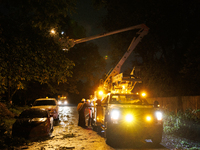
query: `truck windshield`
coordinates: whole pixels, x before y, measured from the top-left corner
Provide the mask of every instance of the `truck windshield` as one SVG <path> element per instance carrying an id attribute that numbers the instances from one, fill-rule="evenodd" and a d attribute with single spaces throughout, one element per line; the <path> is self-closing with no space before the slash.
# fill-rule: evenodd
<path id="1" fill-rule="evenodd" d="M 110 99 L 110 103 L 113 104 L 144 104 L 144 103 L 148 104 L 146 100 L 144 99 L 140 99 L 138 95 L 134 95 L 128 94 L 130 95 L 126 94 L 114 94 L 116 95 L 111 95 Z"/>

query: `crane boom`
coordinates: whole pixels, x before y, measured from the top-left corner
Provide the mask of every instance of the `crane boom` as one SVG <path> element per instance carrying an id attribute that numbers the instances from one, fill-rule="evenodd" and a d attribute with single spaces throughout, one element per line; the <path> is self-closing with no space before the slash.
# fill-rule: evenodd
<path id="1" fill-rule="evenodd" d="M 149 28 L 144 24 L 138 24 L 140 25 L 133 26 L 126 28 L 110 32 L 106 33 L 100 34 L 93 36 L 88 37 L 79 39 L 69 39 L 68 37 L 66 38 L 61 38 L 60 41 L 61 44 L 64 49 L 68 49 L 74 47 L 75 44 L 77 44 L 93 40 L 108 36 L 120 33 L 127 31 L 133 30 L 136 29 L 141 29 L 148 30 Z"/>
<path id="2" fill-rule="evenodd" d="M 133 26 L 126 28 L 114 31 L 107 33 L 100 34 L 93 36 L 85 38 L 74 40 L 74 44 L 82 43 L 85 42 L 93 40 L 104 37 L 119 33 L 131 30 L 138 29 L 142 29 L 147 28 L 145 29 L 149 28 L 144 24 L 140 24 L 140 25 Z"/>
<path id="3" fill-rule="evenodd" d="M 147 35 L 149 28 L 144 24 L 138 24 L 140 25 L 133 26 L 126 28 L 110 32 L 96 35 L 94 36 L 78 39 L 71 39 L 67 38 L 67 39 L 64 38 L 60 39 L 61 45 L 66 49 L 73 47 L 76 43 L 77 44 L 93 40 L 104 37 L 120 33 L 136 29 L 140 29 L 139 30 L 136 34 L 138 35 L 137 37 L 135 36 L 132 41 L 129 47 L 126 52 L 118 63 L 115 67 L 109 74 L 103 82 L 101 86 L 102 87 L 108 91 L 112 89 L 112 78 L 116 77 L 113 80 L 117 81 L 115 80 L 119 81 L 119 77 L 116 75 L 120 75 L 121 68 L 124 63 L 130 55 L 137 45 L 145 35 Z M 134 85 L 137 83 L 135 82 L 132 84 L 134 88 Z"/>
<path id="4" fill-rule="evenodd" d="M 143 24 L 139 25 L 140 29 L 140 30 L 136 33 L 140 35 L 138 37 L 134 37 L 129 47 L 126 52 L 118 63 L 115 67 L 110 73 L 107 77 L 104 82 L 104 88 L 105 86 L 108 90 L 109 88 L 109 84 L 111 84 L 112 77 L 113 77 L 119 74 L 121 70 L 122 65 L 123 65 L 126 60 L 130 55 L 137 45 L 145 35 L 147 35 L 149 29 L 146 25 Z M 134 29 L 136 29 L 135 27 Z"/>

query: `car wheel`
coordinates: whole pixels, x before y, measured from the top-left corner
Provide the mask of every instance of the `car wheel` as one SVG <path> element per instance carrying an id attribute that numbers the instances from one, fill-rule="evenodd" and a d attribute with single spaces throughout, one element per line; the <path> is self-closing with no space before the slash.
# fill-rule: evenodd
<path id="1" fill-rule="evenodd" d="M 59 125 L 59 118 L 55 119 L 54 120 L 54 124 L 55 126 Z"/>

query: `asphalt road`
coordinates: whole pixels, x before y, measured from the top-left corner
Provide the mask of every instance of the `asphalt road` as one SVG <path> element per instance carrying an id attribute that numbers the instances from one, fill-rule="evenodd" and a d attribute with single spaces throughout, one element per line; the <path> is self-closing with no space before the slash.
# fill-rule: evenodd
<path id="1" fill-rule="evenodd" d="M 90 128 L 86 129 L 84 129 L 78 126 L 78 113 L 76 109 L 76 106 L 60 106 L 59 109 L 60 121 L 59 125 L 55 126 L 54 125 L 54 130 L 50 138 L 34 141 L 33 141 L 27 146 L 22 146 L 14 149 L 24 149 L 45 150 L 63 150 L 67 149 L 76 150 L 102 150 L 129 149 L 127 150 L 134 149 L 155 149 L 153 150 L 160 149 L 158 150 L 165 149 L 169 149 L 164 146 L 160 144 L 155 147 L 149 140 L 145 143 L 139 145 L 135 145 L 133 144 L 130 146 L 121 144 L 120 147 L 115 148 L 110 146 L 106 144 L 105 139 L 99 135 L 94 131 Z"/>

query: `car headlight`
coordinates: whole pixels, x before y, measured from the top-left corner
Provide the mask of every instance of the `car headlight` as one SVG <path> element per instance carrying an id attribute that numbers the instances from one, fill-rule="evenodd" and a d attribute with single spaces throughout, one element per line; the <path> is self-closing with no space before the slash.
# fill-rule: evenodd
<path id="1" fill-rule="evenodd" d="M 158 112 L 157 110 L 156 115 L 157 120 L 162 120 L 162 114 L 159 110 Z"/>
<path id="2" fill-rule="evenodd" d="M 35 118 L 31 119 L 31 121 L 35 121 L 44 122 L 48 119 L 45 117 L 43 118 Z"/>
<path id="3" fill-rule="evenodd" d="M 61 104 L 61 101 L 58 101 L 58 104 Z"/>
<path id="4" fill-rule="evenodd" d="M 128 122 L 132 122 L 133 120 L 133 115 L 132 114 L 128 114 L 125 116 L 125 120 Z"/>
<path id="5" fill-rule="evenodd" d="M 111 113 L 111 119 L 116 120 L 120 119 L 119 118 L 120 113 L 119 110 L 112 110 Z"/>
<path id="6" fill-rule="evenodd" d="M 67 104 L 67 101 L 64 101 L 64 104 Z"/>

